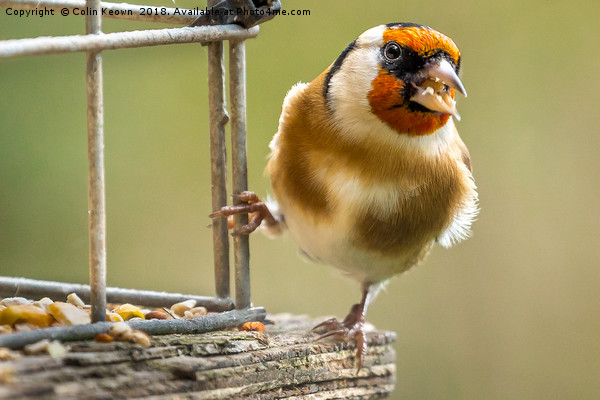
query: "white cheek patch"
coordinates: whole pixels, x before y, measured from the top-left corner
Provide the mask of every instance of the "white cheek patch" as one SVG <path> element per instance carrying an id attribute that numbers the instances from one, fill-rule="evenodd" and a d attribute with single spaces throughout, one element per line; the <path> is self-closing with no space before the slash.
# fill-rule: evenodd
<path id="1" fill-rule="evenodd" d="M 372 88 L 372 82 L 377 76 L 379 70 L 378 59 L 379 52 L 377 48 L 369 48 L 365 49 L 357 49 L 350 53 L 342 65 L 341 69 L 331 78 L 329 91 L 331 108 L 334 112 L 334 120 L 339 125 L 353 124 L 362 125 L 366 120 L 378 121 L 375 115 L 371 114 L 371 108 L 367 96 Z"/>
<path id="2" fill-rule="evenodd" d="M 376 77 L 379 71 L 379 60 L 380 48 L 383 44 L 383 33 L 386 27 L 382 25 L 371 29 L 362 34 L 356 41 L 355 47 L 344 59 L 340 68 L 333 76 L 329 84 L 329 103 L 334 113 L 333 118 L 337 126 L 343 131 L 348 129 L 362 131 L 373 129 L 373 124 L 380 124 L 379 120 L 371 113 L 371 109 L 367 96 L 372 88 L 372 82 Z"/>

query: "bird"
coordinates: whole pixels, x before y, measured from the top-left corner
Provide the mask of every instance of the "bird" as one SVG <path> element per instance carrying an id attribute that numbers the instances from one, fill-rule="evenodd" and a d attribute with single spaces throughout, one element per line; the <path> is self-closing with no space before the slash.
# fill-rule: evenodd
<path id="1" fill-rule="evenodd" d="M 360 371 L 366 352 L 365 318 L 367 310 L 374 297 L 390 279 L 421 263 L 435 244 L 448 247 L 470 236 L 471 226 L 479 212 L 477 188 L 473 177 L 469 151 L 459 135 L 454 120 L 460 120 L 455 99 L 456 92 L 468 96 L 460 77 L 461 54 L 451 38 L 427 26 L 414 23 L 388 23 L 368 29 L 346 47 L 332 64 L 309 83 L 298 83 L 291 88 L 284 99 L 278 129 L 270 144 L 271 153 L 266 168 L 272 186 L 272 198 L 263 201 L 252 191 L 234 194 L 241 204 L 224 207 L 212 213 L 211 218 L 228 217 L 247 212 L 251 221 L 231 234 L 236 235 L 248 234 L 259 228 L 270 238 L 289 230 L 303 254 L 313 261 L 333 266 L 357 281 L 361 285 L 362 296 L 343 320 L 329 319 L 316 326 L 314 331 L 322 333 L 316 340 L 332 337 L 356 343 L 355 366 Z"/>

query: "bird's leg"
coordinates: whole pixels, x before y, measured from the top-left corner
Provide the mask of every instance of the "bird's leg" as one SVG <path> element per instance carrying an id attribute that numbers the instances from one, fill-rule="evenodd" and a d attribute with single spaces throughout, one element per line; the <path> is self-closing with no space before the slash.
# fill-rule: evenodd
<path id="1" fill-rule="evenodd" d="M 356 340 L 356 351 L 355 362 L 357 374 L 362 367 L 363 359 L 367 349 L 366 338 L 364 327 L 366 311 L 371 297 L 370 290 L 370 285 L 364 285 L 362 298 L 361 302 L 352 306 L 349 313 L 341 323 L 335 318 L 327 320 L 315 326 L 312 330 L 316 332 L 325 331 L 316 340 L 321 340 L 328 337 L 336 337 L 343 340 L 352 339 Z"/>
<path id="2" fill-rule="evenodd" d="M 260 201 L 259 197 L 253 192 L 245 191 L 231 196 L 246 204 L 241 204 L 230 206 L 224 206 L 219 210 L 210 214 L 210 218 L 228 217 L 228 228 L 233 229 L 233 215 L 242 214 L 248 214 L 249 218 L 248 224 L 242 226 L 237 230 L 232 232 L 232 236 L 241 235 L 248 235 L 258 228 L 263 221 L 268 226 L 274 226 L 280 223 L 274 217 L 264 202 Z"/>

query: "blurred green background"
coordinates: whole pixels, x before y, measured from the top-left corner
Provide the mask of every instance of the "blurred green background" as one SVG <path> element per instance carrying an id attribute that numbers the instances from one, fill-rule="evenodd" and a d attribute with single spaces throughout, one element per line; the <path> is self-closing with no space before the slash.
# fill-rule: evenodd
<path id="1" fill-rule="evenodd" d="M 437 247 L 425 265 L 394 279 L 371 307 L 368 319 L 380 328 L 397 331 L 398 399 L 597 399 L 600 395 L 600 274 L 598 250 L 600 180 L 598 91 L 600 2 L 588 1 L 420 2 L 327 0 L 283 0 L 284 9 L 310 9 L 311 16 L 281 16 L 263 25 L 258 39 L 248 40 L 248 123 L 249 177 L 251 189 L 264 196 L 270 189 L 263 172 L 270 140 L 276 130 L 283 96 L 296 81 L 309 81 L 329 65 L 352 39 L 374 25 L 405 20 L 429 25 L 453 37 L 463 53 L 463 81 L 470 95 L 457 104 L 463 119 L 457 127 L 471 151 L 482 210 L 471 239 L 447 251 Z M 104 68 L 109 285 L 205 294 L 214 294 L 209 222 L 210 200 L 207 101 L 206 48 L 196 44 L 104 52 Z M 0 60 L 0 271 L 1 275 L 81 282 L 87 282 L 87 179 L 84 54 Z M 343 316 L 359 296 L 359 287 L 330 268 L 301 262 L 291 237 L 274 242 L 256 234 L 251 241 L 253 302 L 271 311 Z M 15 18 L 0 10 L 0 39 L 82 33 L 83 17 Z M 104 19 L 104 32 L 149 28 L 157 25 Z M 189 0 L 179 6 L 195 5 Z"/>

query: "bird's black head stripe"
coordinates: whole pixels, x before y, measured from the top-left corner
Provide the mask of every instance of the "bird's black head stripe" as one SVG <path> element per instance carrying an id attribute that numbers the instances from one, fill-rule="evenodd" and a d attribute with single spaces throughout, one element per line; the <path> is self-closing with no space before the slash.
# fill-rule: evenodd
<path id="1" fill-rule="evenodd" d="M 323 86 L 323 94 L 325 101 L 326 105 L 328 105 L 328 94 L 330 82 L 335 73 L 340 69 L 342 64 L 344 60 L 347 56 L 354 48 L 356 44 L 356 41 L 352 41 L 346 48 L 338 57 L 332 65 L 325 78 Z"/>
<path id="2" fill-rule="evenodd" d="M 412 23 L 396 22 L 394 23 L 390 23 L 386 24 L 386 27 L 391 28 L 397 27 L 402 28 L 408 28 L 412 27 L 419 28 L 425 28 L 430 29 L 429 27 L 421 24 Z"/>

